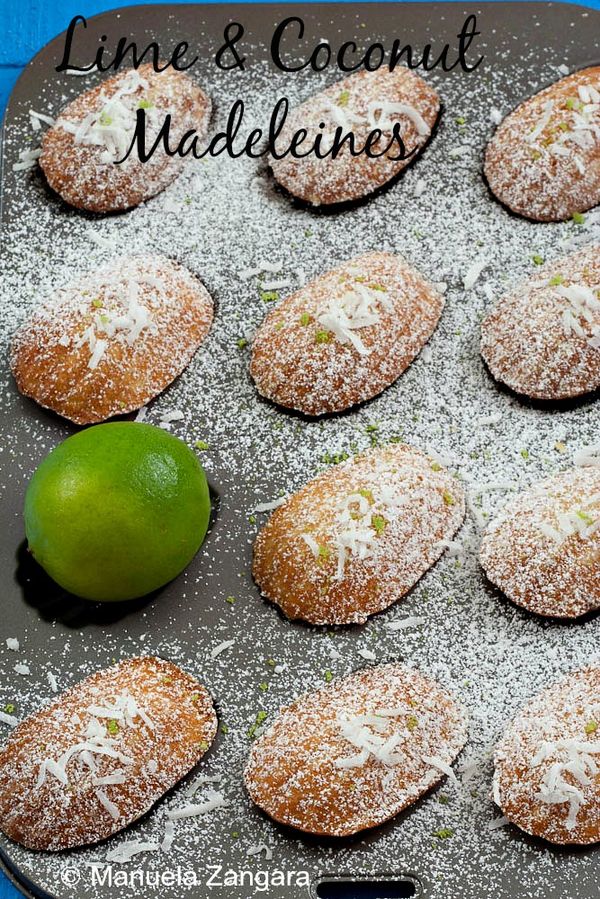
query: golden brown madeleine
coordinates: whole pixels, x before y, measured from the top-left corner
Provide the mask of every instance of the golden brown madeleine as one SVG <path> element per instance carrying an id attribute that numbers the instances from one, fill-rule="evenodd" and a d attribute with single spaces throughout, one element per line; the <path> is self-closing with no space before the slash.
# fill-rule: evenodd
<path id="1" fill-rule="evenodd" d="M 537 614 L 567 618 L 573 618 L 600 608 L 600 470 L 592 468 L 570 470 L 540 482 L 514 498 L 490 524 L 485 532 L 480 549 L 480 561 L 490 581 L 500 588 L 512 601 Z"/>
<path id="2" fill-rule="evenodd" d="M 331 836 L 346 836 L 381 824 L 409 806 L 452 770 L 450 766 L 467 740 L 466 715 L 453 699 L 434 681 L 414 669 L 392 664 L 358 672 L 302 696 L 281 712 L 273 724 L 253 745 L 245 772 L 245 782 L 252 800 L 276 821 L 310 833 Z"/>
<path id="3" fill-rule="evenodd" d="M 436 91 L 414 72 L 400 66 L 391 72 L 382 68 L 372 72 L 363 70 L 335 83 L 291 111 L 277 146 L 286 147 L 295 131 L 306 129 L 308 133 L 306 144 L 299 145 L 299 152 L 310 146 L 318 134 L 325 134 L 324 148 L 331 147 L 336 128 L 341 127 L 344 133 L 353 131 L 357 150 L 363 147 L 369 133 L 377 127 L 384 133 L 372 151 L 381 153 L 390 142 L 394 123 L 399 122 L 401 136 L 407 152 L 416 151 L 409 159 L 397 160 L 399 148 L 395 141 L 386 155 L 371 159 L 365 154 L 352 156 L 346 143 L 336 158 L 318 159 L 314 153 L 299 159 L 288 156 L 281 160 L 273 159 L 271 165 L 276 180 L 293 195 L 314 205 L 331 204 L 359 199 L 373 192 L 402 171 L 427 142 L 439 114 L 440 102 Z M 325 122 L 325 130 L 318 126 Z"/>
<path id="4" fill-rule="evenodd" d="M 592 245 L 558 261 L 545 266 L 530 279 L 499 299 L 482 323 L 481 340 L 481 353 L 493 376 L 516 392 L 537 399 L 556 400 L 574 397 L 596 390 L 600 385 L 600 246 Z"/>
<path id="5" fill-rule="evenodd" d="M 217 721 L 208 691 L 192 677 L 173 664 L 154 657 L 129 658 L 108 669 L 94 673 L 17 726 L 0 752 L 0 829 L 12 839 L 32 849 L 56 851 L 96 842 L 120 831 L 148 811 L 157 800 L 195 766 L 207 750 L 216 733 Z"/>
<path id="6" fill-rule="evenodd" d="M 600 841 L 600 667 L 595 666 L 570 673 L 568 677 L 537 695 L 524 706 L 506 730 L 495 752 L 494 799 L 507 818 L 524 831 L 556 844 L 591 844 Z"/>
<path id="7" fill-rule="evenodd" d="M 40 164 L 50 187 L 72 206 L 94 212 L 108 213 L 133 207 L 163 190 L 181 171 L 184 162 L 178 157 L 169 158 L 160 147 L 145 164 L 140 161 L 135 147 L 126 161 L 120 164 L 114 163 L 124 157 L 132 142 L 138 109 L 145 109 L 146 119 L 147 149 L 154 142 L 167 114 L 172 116 L 170 144 L 173 148 L 187 130 L 196 129 L 201 136 L 206 133 L 211 111 L 211 100 L 188 76 L 171 69 L 158 73 L 148 64 L 113 75 L 81 95 L 67 106 L 44 136 Z"/>
<path id="8" fill-rule="evenodd" d="M 37 308 L 15 335 L 11 351 L 11 368 L 20 391 L 50 409 L 78 424 L 100 422 L 114 415 L 138 409 L 168 386 L 186 367 L 208 332 L 213 318 L 213 302 L 202 283 L 186 269 L 161 255 L 116 259 L 98 270 L 87 274 Z"/>
<path id="9" fill-rule="evenodd" d="M 483 171 L 494 195 L 513 211 L 528 218 L 540 221 L 565 220 L 600 203 L 600 66 L 593 66 L 576 72 L 560 80 L 522 103 L 503 120 L 487 146 Z"/>
<path id="10" fill-rule="evenodd" d="M 250 370 L 260 394 L 281 405 L 312 415 L 341 411 L 378 394 L 398 378 L 421 350 L 436 328 L 445 300 L 424 277 L 398 256 L 383 252 L 371 252 L 356 258 L 321 276 L 287 298 L 268 314 L 254 337 Z"/>
<path id="11" fill-rule="evenodd" d="M 263 594 L 278 605 L 289 618 L 305 620 L 314 624 L 363 623 L 369 616 L 386 608 L 404 596 L 443 553 L 446 542 L 455 534 L 464 517 L 464 494 L 459 482 L 426 455 L 406 445 L 392 444 L 364 453 L 331 468 L 309 482 L 275 511 L 257 537 L 254 546 L 253 575 Z"/>

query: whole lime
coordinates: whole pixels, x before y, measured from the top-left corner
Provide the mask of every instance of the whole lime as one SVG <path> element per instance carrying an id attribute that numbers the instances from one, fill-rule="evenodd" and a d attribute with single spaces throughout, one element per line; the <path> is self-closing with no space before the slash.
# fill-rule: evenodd
<path id="1" fill-rule="evenodd" d="M 100 601 L 124 600 L 142 596 L 164 585 L 183 570 L 201 546 L 207 530 L 210 513 L 210 498 L 205 474 L 197 458 L 185 443 L 163 430 L 143 423 L 118 422 L 94 426 L 70 437 L 52 451 L 37 468 L 28 486 L 25 501 L 25 525 L 29 548 L 36 560 L 59 585 L 77 596 Z"/>

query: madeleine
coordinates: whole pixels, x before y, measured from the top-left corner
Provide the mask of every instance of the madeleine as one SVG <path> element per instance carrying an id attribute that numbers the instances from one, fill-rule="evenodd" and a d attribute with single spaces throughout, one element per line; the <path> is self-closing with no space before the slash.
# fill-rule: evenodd
<path id="1" fill-rule="evenodd" d="M 128 158 L 122 162 L 133 141 L 138 110 L 144 110 L 146 122 L 147 148 L 156 140 L 166 115 L 171 115 L 175 137 L 195 128 L 201 136 L 206 133 L 211 113 L 211 102 L 204 92 L 188 76 L 169 68 L 157 74 L 149 63 L 136 69 L 125 70 L 101 82 L 72 101 L 60 114 L 51 128 L 44 134 L 39 162 L 50 187 L 72 206 L 97 213 L 110 213 L 134 207 L 158 193 L 168 186 L 181 171 L 184 163 L 180 157 L 169 157 L 161 146 L 146 163 L 141 162 L 134 147 Z"/>
<path id="2" fill-rule="evenodd" d="M 285 124 L 280 137 L 282 146 L 287 146 L 294 132 L 304 129 L 308 134 L 307 145 L 312 145 L 318 135 L 324 135 L 324 148 L 331 148 L 336 129 L 354 134 L 356 150 L 363 148 L 370 132 L 378 128 L 382 133 L 371 152 L 383 154 L 370 158 L 364 153 L 353 157 L 345 143 L 335 159 L 330 156 L 320 159 L 313 153 L 301 158 L 287 157 L 270 161 L 274 177 L 290 194 L 312 205 L 328 205 L 357 200 L 372 193 L 396 176 L 420 153 L 430 137 L 440 109 L 440 100 L 435 90 L 419 76 L 406 68 L 399 66 L 391 72 L 381 68 L 375 71 L 363 70 L 331 85 L 293 109 Z M 398 160 L 399 148 L 397 141 L 390 147 L 394 123 L 398 123 L 405 150 L 405 158 Z M 304 152 L 301 144 L 298 152 Z"/>
<path id="3" fill-rule="evenodd" d="M 516 496 L 489 525 L 483 537 L 480 550 L 480 562 L 488 578 L 512 601 L 536 614 L 566 618 L 574 618 L 600 608 L 600 469 L 581 468 L 567 471 L 543 481 Z"/>
<path id="4" fill-rule="evenodd" d="M 493 194 L 512 211 L 531 219 L 541 221 L 560 221 L 591 208 L 600 202 L 600 66 L 586 68 L 565 77 L 523 102 L 502 121 L 486 148 L 484 173 Z"/>
<path id="5" fill-rule="evenodd" d="M 494 378 L 518 393 L 535 399 L 558 400 L 575 397 L 592 392 L 600 387 L 600 246 L 592 245 L 556 262 L 547 265 L 529 279 L 499 299 L 482 322 L 481 337 L 481 354 Z"/>
<path id="6" fill-rule="evenodd" d="M 309 482 L 275 511 L 257 537 L 254 546 L 253 575 L 262 593 L 281 608 L 287 617 L 317 624 L 337 624 L 360 623 L 402 598 L 443 553 L 447 543 L 459 528 L 464 518 L 464 494 L 459 482 L 438 464 L 421 452 L 406 445 L 390 445 L 366 452 L 329 469 Z"/>
<path id="7" fill-rule="evenodd" d="M 22 325 L 14 338 L 10 355 L 11 368 L 20 392 L 77 424 L 95 423 L 140 408 L 168 386 L 185 368 L 208 333 L 213 317 L 213 301 L 198 278 L 181 266 L 162 256 L 150 255 L 118 259 L 84 276 L 40 305 Z"/>
<path id="8" fill-rule="evenodd" d="M 527 703 L 508 727 L 496 749 L 493 793 L 495 802 L 511 822 L 528 833 L 558 845 L 589 845 L 600 841 L 600 667 L 595 666 L 571 673 L 568 677 L 540 693 Z"/>
<path id="9" fill-rule="evenodd" d="M 385 252 L 372 252 L 353 259 L 319 277 L 281 302 L 263 321 L 253 340 L 250 372 L 260 394 L 278 404 L 312 416 L 341 411 L 377 395 L 399 378 L 430 338 L 439 320 L 445 300 L 427 280 L 400 257 Z"/>
<path id="10" fill-rule="evenodd" d="M 0 828 L 7 836 L 31 849 L 57 851 L 93 843 L 111 836 L 141 817 L 203 757 L 216 733 L 217 721 L 209 694 L 196 680 L 172 663 L 153 657 L 130 658 L 108 669 L 94 673 L 17 726 L 0 752 Z"/>
<path id="11" fill-rule="evenodd" d="M 280 712 L 277 719 L 254 743 L 245 772 L 245 783 L 252 800 L 277 822 L 314 834 L 339 837 L 351 835 L 389 820 L 414 802 L 452 771 L 450 766 L 466 743 L 466 715 L 453 699 L 434 681 L 414 669 L 391 663 L 355 673 L 302 696 Z"/>

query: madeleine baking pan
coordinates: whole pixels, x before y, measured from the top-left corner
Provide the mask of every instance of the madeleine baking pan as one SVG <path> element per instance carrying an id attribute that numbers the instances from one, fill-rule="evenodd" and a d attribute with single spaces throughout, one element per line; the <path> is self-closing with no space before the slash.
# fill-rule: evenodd
<path id="1" fill-rule="evenodd" d="M 598 621 L 594 616 L 572 624 L 543 620 L 514 607 L 486 582 L 476 560 L 480 526 L 514 490 L 583 458 L 600 433 L 593 399 L 551 406 L 526 402 L 494 384 L 479 357 L 479 321 L 491 298 L 535 270 L 535 259 L 554 259 L 597 235 L 598 219 L 592 211 L 583 221 L 538 225 L 513 216 L 493 199 L 481 175 L 482 154 L 495 118 L 563 73 L 597 61 L 600 12 L 569 4 L 498 2 L 474 4 L 169 5 L 126 8 L 95 17 L 78 33 L 74 55 L 82 64 L 123 35 L 167 48 L 187 39 L 201 57 L 191 73 L 214 99 L 213 128 L 221 128 L 234 99 L 245 99 L 247 128 L 264 125 L 278 96 L 301 100 L 341 75 L 334 69 L 283 73 L 268 60 L 273 28 L 288 15 L 301 15 L 307 28 L 302 43 L 290 34 L 286 49 L 297 60 L 320 40 L 390 46 L 395 37 L 419 50 L 453 45 L 467 15 L 476 14 L 479 34 L 471 52 L 484 58 L 475 72 L 434 70 L 426 75 L 442 95 L 444 110 L 429 148 L 392 186 L 365 202 L 329 213 L 297 204 L 277 187 L 263 161 L 224 157 L 195 162 L 165 192 L 125 215 L 98 217 L 70 210 L 48 190 L 39 171 L 12 170 L 21 152 L 40 142 L 28 111 L 52 115 L 99 76 L 57 74 L 64 39 L 56 38 L 31 61 L 14 89 L 4 122 L 2 205 L 4 243 L 0 300 L 2 441 L 0 445 L 2 613 L 0 652 L 0 708 L 10 704 L 20 719 L 50 699 L 52 676 L 62 689 L 118 658 L 149 652 L 172 660 L 199 677 L 214 696 L 222 728 L 198 772 L 212 776 L 228 805 L 179 824 L 172 850 L 140 853 L 128 864 L 106 864 L 107 851 L 128 840 L 153 841 L 164 829 L 164 811 L 186 784 L 110 843 L 60 854 L 33 853 L 0 838 L 4 868 L 30 895 L 85 899 L 111 897 L 319 897 L 414 896 L 432 899 L 594 899 L 598 894 L 597 850 L 556 849 L 503 825 L 491 798 L 491 752 L 507 721 L 530 695 L 598 654 Z M 185 264 L 201 278 L 217 302 L 215 325 L 187 371 L 146 409 L 146 418 L 197 446 L 212 485 L 214 513 L 208 539 L 186 572 L 150 599 L 97 606 L 63 594 L 27 557 L 22 518 L 24 489 L 38 462 L 75 428 L 18 395 L 5 361 L 11 334 L 40 297 L 76 274 L 119 255 L 159 251 Z M 431 674 L 462 701 L 470 714 L 470 741 L 457 762 L 458 783 L 445 782 L 387 825 L 349 840 L 318 840 L 279 827 L 253 807 L 243 789 L 242 773 L 255 727 L 300 693 L 364 665 L 398 659 Z M 346 455 L 393 438 L 406 440 L 448 465 L 463 482 L 469 498 L 467 519 L 451 548 L 405 599 L 360 627 L 322 628 L 287 622 L 259 593 L 250 576 L 251 544 L 267 513 L 259 510 Z M 274 267 L 289 291 L 337 263 L 372 248 L 400 252 L 445 292 L 446 307 L 432 341 L 399 381 L 374 400 L 344 414 L 313 421 L 260 400 L 248 375 L 249 340 L 270 305 L 264 285 Z M 244 24 L 245 70 L 221 71 L 213 60 L 230 20 Z M 464 278 L 477 260 L 482 274 L 468 290 Z M 18 638 L 18 651 L 5 646 L 8 637 Z"/>

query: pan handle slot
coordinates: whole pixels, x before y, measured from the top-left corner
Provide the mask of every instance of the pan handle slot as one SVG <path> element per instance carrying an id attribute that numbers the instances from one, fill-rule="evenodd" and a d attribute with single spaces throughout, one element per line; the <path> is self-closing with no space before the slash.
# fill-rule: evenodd
<path id="1" fill-rule="evenodd" d="M 410 880 L 373 880 L 355 881 L 348 879 L 322 881 L 317 885 L 316 892 L 317 899 L 410 899 L 417 896 L 417 889 L 415 883 Z"/>

